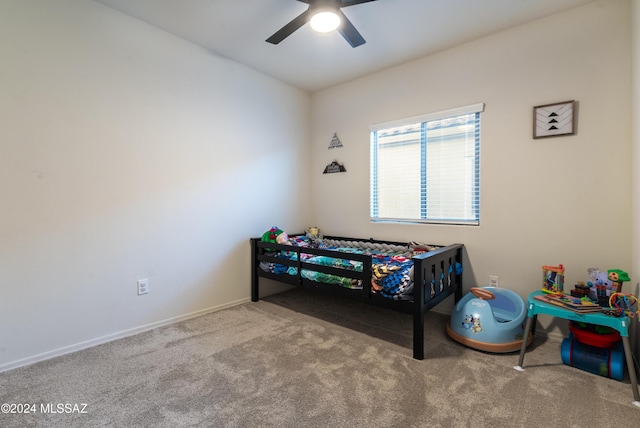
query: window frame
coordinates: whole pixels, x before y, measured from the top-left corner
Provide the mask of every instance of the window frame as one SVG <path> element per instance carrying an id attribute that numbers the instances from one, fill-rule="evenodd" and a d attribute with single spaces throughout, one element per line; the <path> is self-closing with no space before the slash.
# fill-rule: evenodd
<path id="1" fill-rule="evenodd" d="M 481 113 L 484 112 L 485 103 L 478 103 L 446 110 L 372 125 L 369 127 L 370 133 L 370 194 L 369 209 L 370 221 L 376 223 L 387 222 L 406 223 L 443 224 L 479 226 L 480 222 L 480 147 L 481 143 L 480 132 Z M 470 191 L 474 206 L 473 211 L 475 218 L 448 218 L 428 217 L 426 205 L 428 197 L 422 195 L 427 187 L 427 170 L 426 159 L 427 137 L 426 128 L 428 122 L 450 119 L 467 114 L 477 114 L 474 132 L 473 185 Z M 378 169 L 379 159 L 377 135 L 379 131 L 412 125 L 420 128 L 420 184 L 421 188 L 420 207 L 421 218 L 399 217 L 379 217 Z"/>

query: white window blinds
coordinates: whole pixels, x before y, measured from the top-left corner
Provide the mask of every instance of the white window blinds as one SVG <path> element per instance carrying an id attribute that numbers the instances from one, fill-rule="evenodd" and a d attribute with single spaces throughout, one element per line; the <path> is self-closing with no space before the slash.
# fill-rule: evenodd
<path id="1" fill-rule="evenodd" d="M 484 109 L 484 103 L 464 107 L 377 125 L 370 126 L 371 149 L 370 154 L 370 214 L 372 221 L 387 221 L 468 224 L 479 225 L 479 208 L 480 202 L 479 185 L 480 114 Z"/>

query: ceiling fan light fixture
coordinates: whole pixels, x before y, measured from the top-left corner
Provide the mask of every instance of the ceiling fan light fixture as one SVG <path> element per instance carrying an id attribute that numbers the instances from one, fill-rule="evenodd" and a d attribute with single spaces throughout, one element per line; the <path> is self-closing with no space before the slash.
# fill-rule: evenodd
<path id="1" fill-rule="evenodd" d="M 313 29 L 318 32 L 325 33 L 333 31 L 337 29 L 341 25 L 341 20 L 338 14 L 334 11 L 325 11 L 327 10 L 315 13 L 310 20 L 310 24 Z"/>
<path id="2" fill-rule="evenodd" d="M 338 29 L 344 39 L 354 48 L 366 43 L 366 41 L 347 17 L 342 11 L 343 8 L 360 4 L 372 2 L 377 0 L 297 0 L 300 2 L 308 4 L 307 10 L 300 14 L 268 38 L 267 37 L 266 42 L 274 44 L 278 44 L 293 33 L 308 23 L 315 31 L 328 33 Z"/>

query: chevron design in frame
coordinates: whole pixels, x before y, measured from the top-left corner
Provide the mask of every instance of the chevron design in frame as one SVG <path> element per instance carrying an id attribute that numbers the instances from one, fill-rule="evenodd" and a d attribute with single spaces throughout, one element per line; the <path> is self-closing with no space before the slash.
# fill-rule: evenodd
<path id="1" fill-rule="evenodd" d="M 533 138 L 535 139 L 559 136 L 572 135 L 576 134 L 575 117 L 575 100 L 537 106 L 533 107 Z"/>

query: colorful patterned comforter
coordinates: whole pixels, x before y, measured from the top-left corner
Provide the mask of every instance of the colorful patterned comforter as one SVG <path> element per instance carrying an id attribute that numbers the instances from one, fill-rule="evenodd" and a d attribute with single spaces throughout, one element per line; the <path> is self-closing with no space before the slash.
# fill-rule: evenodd
<path id="1" fill-rule="evenodd" d="M 361 248 L 332 246 L 328 245 L 319 248 L 339 251 L 345 253 L 364 254 L 372 256 L 372 292 L 394 300 L 411 300 L 413 291 L 413 262 L 406 251 L 394 252 L 389 251 L 385 254 L 373 254 L 371 249 Z M 319 272 L 307 269 L 302 269 L 301 274 L 303 278 L 322 283 L 336 284 L 351 289 L 362 289 L 363 285 L 360 280 Z M 363 267 L 361 262 L 345 259 L 322 256 L 303 254 L 304 262 L 362 272 Z M 277 274 L 284 274 L 297 275 L 297 268 L 276 263 L 261 262 L 260 266 L 263 270 Z M 269 253 L 269 255 L 290 260 L 297 260 L 297 252 L 280 251 Z M 299 236 L 291 243 L 300 246 L 308 246 L 308 242 L 301 245 Z"/>

